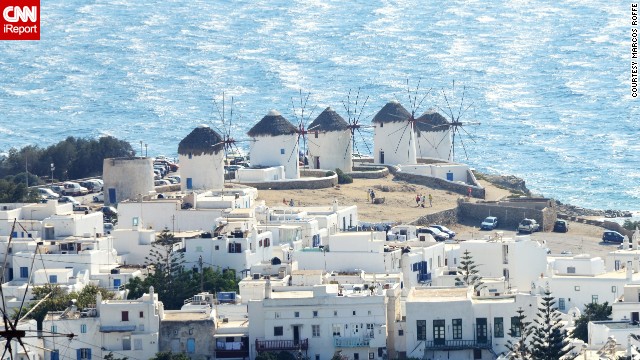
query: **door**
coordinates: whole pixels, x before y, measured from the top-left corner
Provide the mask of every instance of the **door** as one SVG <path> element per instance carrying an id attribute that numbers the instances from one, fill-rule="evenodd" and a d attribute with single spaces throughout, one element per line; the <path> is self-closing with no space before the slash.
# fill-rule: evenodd
<path id="1" fill-rule="evenodd" d="M 320 161 L 319 157 L 316 157 L 316 163 L 315 165 L 316 169 L 320 169 Z"/>
<path id="2" fill-rule="evenodd" d="M 176 338 L 172 338 L 170 343 L 171 351 L 171 352 L 175 353 L 179 353 L 181 352 L 180 339 Z"/>
<path id="3" fill-rule="evenodd" d="M 113 283 L 114 289 L 119 289 L 121 285 L 121 279 L 114 279 Z"/>
<path id="4" fill-rule="evenodd" d="M 384 151 L 380 151 L 380 164 L 384 164 L 385 163 L 384 158 Z"/>
<path id="5" fill-rule="evenodd" d="M 298 344 L 300 340 L 300 332 L 299 325 L 294 325 L 293 328 L 293 336 L 294 344 Z"/>
<path id="6" fill-rule="evenodd" d="M 488 340 L 487 333 L 487 319 L 485 318 L 476 318 L 476 339 L 478 343 L 482 344 L 486 344 Z"/>
<path id="7" fill-rule="evenodd" d="M 446 179 L 449 181 L 453 181 L 453 174 L 452 172 L 448 172 L 446 175 Z"/>
<path id="8" fill-rule="evenodd" d="M 192 189 L 193 185 L 192 184 L 192 178 L 187 178 L 186 181 L 186 185 L 187 189 Z"/>
<path id="9" fill-rule="evenodd" d="M 114 188 L 110 188 L 108 189 L 108 193 L 109 203 L 111 204 L 115 204 L 117 203 L 116 194 L 116 189 Z"/>
<path id="10" fill-rule="evenodd" d="M 632 312 L 631 315 L 632 324 L 638 324 L 638 323 L 640 320 L 639 312 Z"/>
<path id="11" fill-rule="evenodd" d="M 445 320 L 434 320 L 433 323 L 433 331 L 434 345 L 445 345 L 446 340 L 445 335 Z"/>

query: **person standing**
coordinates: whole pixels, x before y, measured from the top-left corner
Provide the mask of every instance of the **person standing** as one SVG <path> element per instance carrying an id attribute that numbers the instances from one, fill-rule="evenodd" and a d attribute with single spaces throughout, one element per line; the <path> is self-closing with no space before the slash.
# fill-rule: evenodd
<path id="1" fill-rule="evenodd" d="M 431 194 L 430 193 L 428 197 L 429 197 L 430 208 L 431 206 L 432 208 L 432 201 L 433 199 Z"/>
<path id="2" fill-rule="evenodd" d="M 421 198 L 420 194 L 417 194 L 415 199 L 416 203 L 416 206 L 419 207 L 420 205 Z"/>
<path id="3" fill-rule="evenodd" d="M 374 203 L 375 201 L 375 193 L 372 189 L 371 191 L 371 202 Z"/>
<path id="4" fill-rule="evenodd" d="M 425 206 L 425 200 L 426 202 L 425 198 L 426 199 L 425 195 L 421 195 L 421 207 L 424 208 Z"/>

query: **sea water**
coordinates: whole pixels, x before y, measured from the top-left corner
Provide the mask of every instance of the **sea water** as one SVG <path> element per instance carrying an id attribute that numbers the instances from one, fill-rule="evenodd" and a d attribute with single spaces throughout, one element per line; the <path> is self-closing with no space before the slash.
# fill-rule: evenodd
<path id="1" fill-rule="evenodd" d="M 453 1 L 399 0 L 321 1 L 68 0 L 41 2 L 41 41 L 0 42 L 0 152 L 27 145 L 47 146 L 70 136 L 95 138 L 106 134 L 130 141 L 136 150 L 146 143 L 149 155 L 176 156 L 178 142 L 201 122 L 230 131 L 233 138 L 244 139 L 246 131 L 272 108 L 297 124 L 300 113 L 300 93 L 309 94 L 304 121 L 310 121 L 329 105 L 348 118 L 345 107 L 361 109 L 361 124 L 369 124 L 372 116 L 389 100 L 397 99 L 408 109 L 418 114 L 431 108 L 455 116 L 469 107 L 460 120 L 481 124 L 466 126 L 456 141 L 455 159 L 484 172 L 519 175 L 536 192 L 584 207 L 637 210 L 640 196 L 640 146 L 638 126 L 638 104 L 630 95 L 630 8 L 626 1 L 572 0 L 544 1 Z M 359 153 L 367 153 L 372 147 L 371 129 L 356 138 Z M 225 91 L 225 125 L 212 99 L 220 105 Z M 353 95 L 359 87 L 358 107 Z"/>

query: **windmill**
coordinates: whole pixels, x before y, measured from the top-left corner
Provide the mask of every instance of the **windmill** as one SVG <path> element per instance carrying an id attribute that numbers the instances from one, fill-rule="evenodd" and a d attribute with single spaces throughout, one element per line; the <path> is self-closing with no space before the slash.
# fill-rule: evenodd
<path id="1" fill-rule="evenodd" d="M 407 94 L 411 108 L 411 112 L 404 108 L 397 100 L 387 103 L 374 117 L 372 122 L 376 125 L 374 136 L 374 145 L 375 151 L 374 158 L 376 158 L 378 163 L 405 164 L 416 164 L 416 143 L 415 139 L 416 125 L 417 120 L 415 114 L 429 94 L 431 89 L 423 96 L 419 100 L 418 95 L 420 87 L 420 80 L 413 92 L 407 79 Z"/>
<path id="2" fill-rule="evenodd" d="M 299 91 L 299 105 L 297 108 L 293 97 L 291 97 L 292 112 L 297 122 L 297 135 L 296 142 L 298 146 L 298 149 L 302 155 L 297 161 L 302 161 L 303 165 L 308 165 L 307 156 L 308 154 L 307 141 L 311 142 L 307 137 L 308 132 L 317 126 L 307 127 L 308 122 L 316 108 L 316 105 L 306 116 L 305 113 L 310 95 L 310 92 L 304 96 L 301 88 Z M 289 162 L 297 148 L 293 148 L 288 160 Z M 302 139 L 302 148 L 300 151 L 300 141 Z"/>
<path id="3" fill-rule="evenodd" d="M 361 152 L 357 149 L 356 136 L 357 132 L 367 149 L 367 153 L 370 155 L 371 151 L 363 134 L 362 131 L 368 131 L 364 129 L 376 128 L 375 126 L 369 125 L 362 125 L 360 122 L 364 108 L 368 102 L 369 96 L 364 99 L 361 106 L 359 105 L 360 95 L 360 88 L 358 88 L 353 106 L 351 104 L 351 89 L 348 93 L 346 102 L 343 101 L 343 105 L 347 113 L 348 119 L 348 123 L 347 127 L 350 134 L 350 143 L 345 150 L 344 157 L 353 157 L 355 153 L 359 157 Z M 348 154 L 349 148 L 351 146 L 351 154 Z"/>
<path id="4" fill-rule="evenodd" d="M 42 260 L 42 254 L 39 250 L 40 242 L 36 241 L 36 245 L 29 270 L 29 277 L 26 284 L 26 288 L 18 310 L 15 319 L 11 319 L 7 311 L 4 292 L 1 285 L 0 288 L 1 306 L 0 310 L 3 320 L 3 327 L 0 331 L 0 338 L 5 341 L 4 349 L 0 358 L 4 359 L 7 352 L 9 352 L 10 359 L 13 360 L 13 345 L 21 347 L 27 355 L 29 353 L 23 340 L 26 338 L 38 337 L 37 330 L 28 330 L 20 329 L 20 324 L 33 310 L 44 302 L 51 293 L 47 295 L 37 303 L 26 313 L 22 314 L 29 288 L 32 279 L 34 262 L 35 262 L 36 254 L 40 254 Z M 9 250 L 15 232 L 16 224 L 21 227 L 24 232 L 30 235 L 27 237 L 34 240 L 31 236 L 30 232 L 14 219 L 14 220 L 5 250 L 4 258 L 0 278 L 0 284 L 5 284 L 5 269 L 7 269 L 7 265 Z M 61 333 L 51 332 L 50 337 L 66 337 L 71 340 L 76 336 L 72 333 L 65 334 Z M 29 344 L 29 346 L 38 347 L 33 344 Z M 40 348 L 48 351 L 52 351 L 48 349 Z"/>
<path id="5" fill-rule="evenodd" d="M 231 105 L 229 111 L 228 121 L 226 121 L 225 94 L 223 91 L 222 96 L 222 102 L 220 107 L 214 97 L 213 102 L 218 114 L 220 120 L 222 124 L 222 129 L 215 127 L 221 134 L 222 140 L 215 145 L 222 145 L 223 147 L 225 158 L 225 165 L 234 165 L 235 161 L 228 159 L 229 154 L 241 154 L 240 150 L 236 144 L 243 142 L 252 142 L 252 139 L 236 139 L 230 135 L 233 126 L 234 104 L 234 96 L 231 97 Z"/>
<path id="6" fill-rule="evenodd" d="M 468 105 L 465 104 L 466 86 L 463 86 L 462 95 L 458 107 L 454 106 L 455 81 L 453 81 L 451 94 L 448 97 L 443 88 L 442 93 L 446 106 L 445 110 L 438 105 L 438 109 L 448 117 L 446 124 L 435 125 L 433 129 L 443 129 L 447 130 L 442 138 L 435 144 L 437 148 L 450 137 L 451 143 L 447 160 L 452 162 L 455 161 L 455 156 L 456 136 L 457 136 L 465 154 L 465 157 L 468 161 L 468 156 L 462 135 L 465 134 L 475 143 L 473 136 L 463 127 L 480 125 L 480 122 L 463 122 L 462 119 L 474 104 L 473 102 Z"/>

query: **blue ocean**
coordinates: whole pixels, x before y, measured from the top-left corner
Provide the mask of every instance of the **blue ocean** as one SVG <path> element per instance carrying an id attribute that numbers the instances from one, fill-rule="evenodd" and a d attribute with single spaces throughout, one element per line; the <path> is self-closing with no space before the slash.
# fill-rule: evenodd
<path id="1" fill-rule="evenodd" d="M 313 118 L 329 105 L 348 118 L 343 104 L 360 88 L 361 123 L 367 123 L 386 102 L 396 99 L 418 113 L 428 110 L 467 109 L 461 120 L 481 124 L 464 128 L 461 144 L 456 141 L 456 158 L 484 172 L 522 176 L 533 191 L 583 207 L 640 210 L 640 174 L 639 107 L 630 90 L 630 8 L 626 1 L 574 0 L 429 1 L 425 0 L 292 1 L 118 0 L 41 0 L 41 41 L 0 42 L 0 152 L 27 145 L 48 146 L 69 136 L 86 137 L 112 136 L 130 141 L 137 150 L 145 143 L 149 155 L 176 156 L 178 142 L 200 123 L 224 127 L 212 100 L 220 102 L 225 91 L 226 120 L 230 120 L 231 96 L 234 102 L 231 134 L 238 139 L 272 108 L 295 123 L 293 103 L 299 108 L 300 91 L 310 94 L 305 114 Z M 358 138 L 358 151 L 367 152 L 364 139 Z M 372 136 L 364 132 L 365 140 L 371 142 Z"/>

